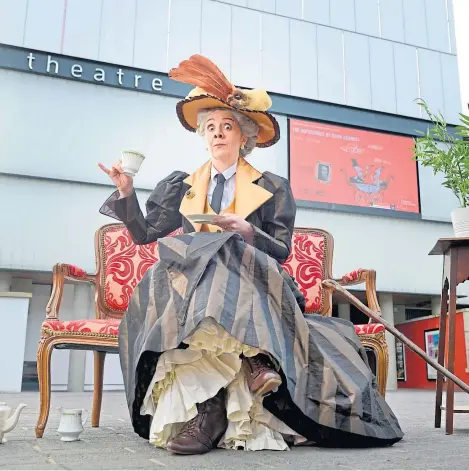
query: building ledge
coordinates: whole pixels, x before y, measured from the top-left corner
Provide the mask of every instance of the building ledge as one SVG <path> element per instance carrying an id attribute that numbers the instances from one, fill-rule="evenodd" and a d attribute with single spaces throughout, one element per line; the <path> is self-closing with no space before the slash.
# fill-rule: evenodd
<path id="1" fill-rule="evenodd" d="M 32 298 L 32 293 L 22 292 L 0 292 L 0 298 Z"/>

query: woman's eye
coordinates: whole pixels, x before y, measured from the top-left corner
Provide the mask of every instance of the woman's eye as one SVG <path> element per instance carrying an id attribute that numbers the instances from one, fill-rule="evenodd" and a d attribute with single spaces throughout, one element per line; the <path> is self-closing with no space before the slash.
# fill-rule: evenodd
<path id="1" fill-rule="evenodd" d="M 213 131 L 214 130 L 214 126 L 212 125 L 210 125 L 206 128 L 210 131 Z"/>
<path id="2" fill-rule="evenodd" d="M 224 126 L 225 129 L 227 130 L 231 130 L 232 128 L 230 124 L 226 123 Z"/>

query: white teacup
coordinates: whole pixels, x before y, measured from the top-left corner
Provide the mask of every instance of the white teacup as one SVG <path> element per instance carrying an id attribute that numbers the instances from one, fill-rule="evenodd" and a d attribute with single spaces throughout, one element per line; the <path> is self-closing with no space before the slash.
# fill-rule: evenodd
<path id="1" fill-rule="evenodd" d="M 121 166 L 123 170 L 125 175 L 134 177 L 139 170 L 142 163 L 145 158 L 144 154 L 131 150 L 122 151 Z"/>

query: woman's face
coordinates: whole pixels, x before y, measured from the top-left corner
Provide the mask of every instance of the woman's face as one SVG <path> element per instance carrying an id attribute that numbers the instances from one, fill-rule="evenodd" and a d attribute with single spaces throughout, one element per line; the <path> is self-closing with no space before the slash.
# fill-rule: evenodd
<path id="1" fill-rule="evenodd" d="M 229 110 L 214 110 L 208 115 L 204 130 L 207 149 L 210 152 L 212 159 L 221 161 L 225 163 L 234 163 L 239 156 L 241 145 L 247 141 L 242 134 L 240 127 L 233 115 Z"/>

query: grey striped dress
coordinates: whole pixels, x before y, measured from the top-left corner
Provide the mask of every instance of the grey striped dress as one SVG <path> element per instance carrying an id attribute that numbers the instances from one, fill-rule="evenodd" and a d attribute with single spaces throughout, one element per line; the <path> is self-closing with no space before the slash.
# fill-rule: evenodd
<path id="1" fill-rule="evenodd" d="M 289 253 L 295 213 L 294 209 L 286 216 L 284 208 L 294 208 L 294 201 L 287 181 L 266 173 L 256 182 L 273 193 L 273 197 L 246 219 L 255 226 L 256 236 L 253 245 L 247 245 L 238 234 L 226 233 L 193 232 L 181 215 L 165 212 L 162 202 L 176 206 L 188 188 L 182 183 L 188 174 L 172 175 L 156 188 L 149 201 L 147 218 L 142 217 L 135 195 L 120 201 L 114 193 L 100 211 L 125 222 L 137 243 L 146 243 L 159 238 L 160 261 L 150 268 L 135 290 L 119 330 L 120 357 L 130 415 L 135 432 L 148 439 L 151 416 L 141 414 L 141 406 L 154 372 L 160 354 L 166 350 L 185 347 L 183 340 L 191 335 L 204 318 L 211 317 L 240 342 L 267 351 L 277 360 L 283 380 L 279 390 L 264 399 L 264 407 L 299 434 L 323 446 L 348 447 L 389 446 L 400 440 L 403 434 L 397 419 L 377 390 L 377 384 L 367 362 L 367 356 L 351 323 L 340 319 L 315 315 L 303 316 L 302 297 L 294 282 L 280 265 Z M 163 237 L 182 224 L 187 233 L 173 237 Z M 276 237 L 276 229 L 280 226 L 283 237 Z M 279 222 L 277 226 L 269 220 L 277 218 Z M 152 228 L 145 231 L 145 224 Z"/>

